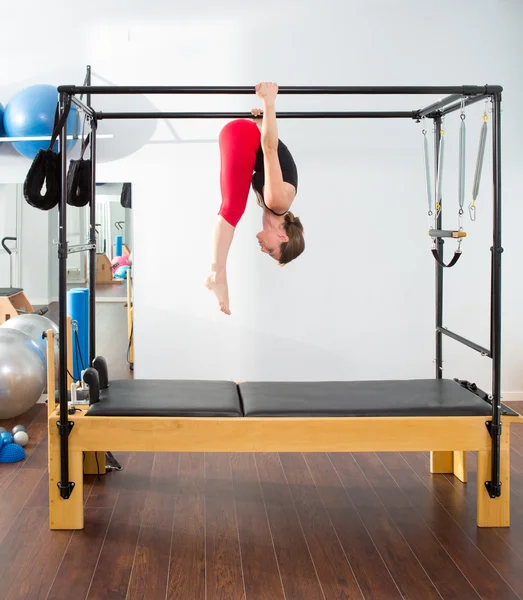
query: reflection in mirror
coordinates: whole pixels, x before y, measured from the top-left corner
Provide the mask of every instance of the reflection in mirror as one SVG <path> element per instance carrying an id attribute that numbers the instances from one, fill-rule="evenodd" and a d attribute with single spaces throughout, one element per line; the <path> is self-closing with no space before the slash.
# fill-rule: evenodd
<path id="1" fill-rule="evenodd" d="M 96 186 L 95 222 L 97 263 L 96 282 L 96 298 L 98 302 L 123 300 L 127 299 L 126 280 L 131 271 L 132 259 L 133 235 L 132 212 L 130 200 L 131 192 L 131 184 L 123 183 L 101 183 Z M 89 236 L 89 206 L 82 208 L 69 207 L 67 214 L 68 241 L 70 245 L 87 243 Z M 68 256 L 67 266 L 68 288 L 87 286 L 88 270 L 88 253 L 73 253 Z"/>
<path id="2" fill-rule="evenodd" d="M 47 354 L 43 332 L 51 329 L 58 333 L 59 312 L 58 307 L 59 267 L 58 251 L 59 223 L 58 206 L 48 211 L 33 208 L 24 198 L 23 183 L 0 184 L 0 362 L 4 369 L 0 375 L 9 373 L 12 381 L 19 381 L 16 369 L 22 369 L 25 377 L 29 374 L 34 390 L 26 400 L 32 402 L 45 402 Z M 95 306 L 97 351 L 106 357 L 110 372 L 118 378 L 133 377 L 134 355 L 133 350 L 132 267 L 133 230 L 131 200 L 131 183 L 107 183 L 96 186 L 95 211 L 97 228 Z M 87 251 L 69 253 L 67 259 L 67 314 L 72 320 L 71 339 L 71 361 L 68 365 L 68 371 L 76 381 L 87 366 L 88 354 L 86 343 L 89 333 L 89 319 L 81 317 L 75 312 L 76 302 L 88 289 L 89 256 Z M 69 247 L 88 243 L 89 234 L 89 206 L 81 208 L 67 205 L 67 239 Z M 17 402 L 22 392 L 18 389 L 0 396 L 0 414 L 18 415 L 22 407 Z M 39 360 L 13 360 L 22 355 L 22 347 L 32 350 L 28 355 Z M 55 359 L 58 360 L 58 345 L 55 346 Z M 55 362 L 55 377 L 60 373 Z"/>
<path id="3" fill-rule="evenodd" d="M 103 342 L 107 331 L 108 341 L 115 335 L 114 326 L 117 321 L 121 330 L 126 329 L 127 339 L 127 355 L 113 358 L 119 363 L 125 360 L 132 371 L 134 364 L 133 347 L 132 290 L 133 230 L 131 192 L 132 187 L 130 183 L 116 183 L 97 183 L 95 198 L 96 264 L 95 294 L 96 298 L 97 339 Z M 89 270 L 89 252 L 78 252 L 67 255 L 67 285 L 69 297 L 88 288 Z M 78 208 L 69 206 L 67 212 L 67 236 L 70 246 L 88 243 L 90 220 L 89 206 Z M 87 353 L 87 342 L 83 335 L 83 347 Z M 112 323 L 105 323 L 105 319 L 110 319 Z"/>

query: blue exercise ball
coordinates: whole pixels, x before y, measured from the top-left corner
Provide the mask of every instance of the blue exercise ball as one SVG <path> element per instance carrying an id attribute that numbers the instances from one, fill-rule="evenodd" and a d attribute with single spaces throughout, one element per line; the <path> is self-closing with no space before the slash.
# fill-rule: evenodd
<path id="1" fill-rule="evenodd" d="M 3 120 L 6 137 L 48 136 L 52 134 L 58 97 L 57 88 L 51 85 L 43 84 L 26 87 L 10 99 L 4 111 Z M 39 150 L 48 148 L 50 140 L 13 142 L 13 146 L 19 153 L 28 158 L 33 159 Z M 76 131 L 76 106 L 72 105 L 68 116 L 67 125 L 68 136 Z M 77 140 L 68 140 L 67 145 L 68 150 L 74 147 Z M 81 115 L 78 126 L 78 133 L 81 133 Z M 53 151 L 58 151 L 58 141 L 53 147 Z"/>
<path id="2" fill-rule="evenodd" d="M 4 137 L 5 135 L 5 131 L 3 123 L 4 114 L 5 110 L 4 106 L 0 103 L 0 137 Z"/>

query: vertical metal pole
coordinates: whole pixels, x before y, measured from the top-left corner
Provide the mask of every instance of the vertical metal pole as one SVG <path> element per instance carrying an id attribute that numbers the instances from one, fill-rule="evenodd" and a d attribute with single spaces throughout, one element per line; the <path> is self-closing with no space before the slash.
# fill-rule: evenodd
<path id="1" fill-rule="evenodd" d="M 91 86 L 91 66 L 87 64 L 86 77 L 86 86 Z M 91 94 L 87 92 L 86 97 L 86 105 L 91 108 Z"/>
<path id="2" fill-rule="evenodd" d="M 97 263 L 96 236 L 96 146 L 97 123 L 95 118 L 91 123 L 90 157 L 91 163 L 91 190 L 89 204 L 90 213 L 89 236 L 89 243 L 94 245 L 89 251 L 89 267 L 88 271 L 89 293 L 89 365 L 91 365 L 96 356 L 96 271 Z"/>
<path id="3" fill-rule="evenodd" d="M 436 379 L 440 379 L 443 377 L 442 334 L 439 329 L 443 326 L 443 267 L 435 260 L 435 300 L 436 316 L 435 320 L 436 332 L 435 348 L 436 354 L 435 358 L 436 368 Z M 439 165 L 439 154 L 441 139 L 441 132 L 442 120 L 441 116 L 437 116 L 434 120 L 434 202 L 435 206 L 434 210 L 437 210 L 436 206 L 438 202 L 437 193 L 437 185 Z M 436 240 L 438 256 L 443 262 L 443 246 L 444 242 L 440 237 Z M 442 229 L 442 215 L 440 210 L 436 220 L 436 229 Z"/>
<path id="4" fill-rule="evenodd" d="M 89 301 L 89 365 L 91 365 L 96 355 L 96 247 L 89 250 L 88 273 Z M 90 159 L 91 163 L 91 191 L 89 201 L 89 231 L 88 242 L 91 244 L 96 244 L 96 230 L 95 226 L 96 222 L 96 134 L 97 124 L 96 119 L 92 119 L 91 124 Z M 91 66 L 87 64 L 86 83 L 87 87 L 91 85 Z M 86 105 L 91 108 L 91 94 L 86 93 Z"/>
<path id="5" fill-rule="evenodd" d="M 501 94 L 497 94 L 492 97 L 493 107 L 493 124 L 492 128 L 493 136 L 493 245 L 491 249 L 491 342 L 492 364 L 492 421 L 487 423 L 492 440 L 492 468 L 491 481 L 485 483 L 490 496 L 493 498 L 501 495 L 500 469 L 501 404 L 501 256 L 503 252 L 501 234 L 501 224 L 502 220 L 501 209 Z"/>
<path id="6" fill-rule="evenodd" d="M 58 484 L 62 498 L 68 499 L 74 485 L 69 482 L 69 466 L 68 437 L 70 432 L 68 418 L 67 362 L 67 257 L 68 253 L 66 221 L 67 197 L 67 119 L 59 133 L 61 168 L 61 193 L 59 205 L 59 242 L 58 247 L 59 269 L 59 411 L 60 409 L 58 424 L 60 435 L 60 480 Z M 60 118 L 64 113 L 67 96 L 62 93 L 59 100 Z"/>

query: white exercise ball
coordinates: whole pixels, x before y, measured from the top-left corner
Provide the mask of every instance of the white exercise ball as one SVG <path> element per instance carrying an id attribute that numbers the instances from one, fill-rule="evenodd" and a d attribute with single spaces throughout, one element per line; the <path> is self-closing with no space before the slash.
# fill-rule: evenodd
<path id="1" fill-rule="evenodd" d="M 9 419 L 21 415 L 34 405 L 40 398 L 44 390 L 46 379 L 46 361 L 42 352 L 34 340 L 26 334 L 18 330 L 6 328 L 0 328 L 0 419 Z"/>
<path id="2" fill-rule="evenodd" d="M 28 313 L 15 316 L 4 322 L 0 327 L 3 328 L 21 331 L 33 339 L 42 352 L 45 358 L 45 364 L 47 370 L 47 339 L 41 335 L 49 329 L 58 334 L 59 328 L 50 318 L 34 313 Z M 57 337 L 54 337 L 55 385 L 57 388 L 59 381 L 59 347 Z M 47 393 L 47 379 L 43 390 Z"/>

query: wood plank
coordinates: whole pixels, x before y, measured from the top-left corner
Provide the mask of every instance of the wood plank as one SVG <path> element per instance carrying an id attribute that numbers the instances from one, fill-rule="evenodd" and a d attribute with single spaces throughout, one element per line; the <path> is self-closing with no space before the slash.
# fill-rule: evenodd
<path id="1" fill-rule="evenodd" d="M 25 563 L 34 547 L 37 543 L 38 535 L 42 527 L 47 525 L 47 510 L 44 508 L 22 508 L 12 523 L 0 546 L 0 581 L 1 589 L 7 592 L 13 584 L 16 584 Z"/>
<path id="2" fill-rule="evenodd" d="M 117 473 L 126 481 L 121 488 L 107 532 L 100 556 L 86 600 L 122 600 L 126 598 L 142 519 L 144 512 L 154 455 L 150 453 L 139 453 L 131 456 L 126 472 Z"/>
<path id="3" fill-rule="evenodd" d="M 231 462 L 234 491 L 234 497 L 239 534 L 241 555 L 246 595 L 247 599 L 254 598 L 258 600 L 284 600 L 283 586 L 280 575 L 260 485 L 253 454 L 248 453 L 232 453 Z"/>
<path id="4" fill-rule="evenodd" d="M 332 599 L 339 600 L 347 598 L 356 599 L 363 599 L 363 595 L 353 572 L 326 511 L 322 503 L 307 465 L 302 454 L 288 453 L 282 453 L 280 458 L 303 532 L 319 579 L 322 584 L 322 590 L 326 600 Z"/>
<path id="5" fill-rule="evenodd" d="M 16 476 L 3 492 L 0 498 L 0 542 L 2 542 L 7 535 L 20 514 L 23 510 L 25 504 L 24 500 L 30 497 L 43 475 L 43 471 L 35 469 L 20 469 L 16 472 Z"/>
<path id="6" fill-rule="evenodd" d="M 26 459 L 20 463 L 20 468 L 24 469 L 28 468 L 35 469 L 47 469 L 48 465 L 48 448 L 47 423 L 32 422 L 27 431 L 29 438 L 29 442 L 24 448 L 26 452 Z"/>
<path id="7" fill-rule="evenodd" d="M 112 508 L 86 508 L 84 530 L 72 532 L 72 537 L 62 562 L 55 564 L 56 576 L 46 600 L 72 600 L 71 592 L 74 591 L 74 598 L 82 599 L 86 598 L 99 558 L 113 510 Z M 51 535 L 64 534 L 67 532 L 58 532 L 54 531 Z"/>
<path id="8" fill-rule="evenodd" d="M 481 597 L 514 599 L 518 597 L 485 556 L 459 526 L 441 502 L 447 492 L 451 498 L 446 505 L 460 505 L 459 495 L 443 476 L 431 476 L 428 472 L 428 459 L 416 453 L 403 455 L 404 464 L 394 464 L 387 455 L 379 456 L 402 489 L 406 489 L 414 508 L 431 529 L 438 540 Z M 434 503 L 434 494 L 438 501 Z M 405 469 L 405 464 L 412 467 Z M 448 492 L 442 491 L 443 486 Z"/>
<path id="9" fill-rule="evenodd" d="M 443 547 L 434 536 L 431 530 L 415 510 L 406 491 L 401 488 L 376 454 L 358 454 L 355 458 L 357 463 L 408 545 L 442 597 L 449 600 L 477 600 L 478 594 L 459 569 Z M 391 460 L 402 461 L 401 457 L 396 453 Z"/>
<path id="10" fill-rule="evenodd" d="M 230 461 L 229 455 L 225 453 L 206 455 L 205 466 L 206 491 L 206 600 L 244 600 L 245 595 L 238 535 L 238 526 L 236 520 Z"/>
<path id="11" fill-rule="evenodd" d="M 49 504 L 49 494 L 48 477 L 47 470 L 41 469 L 42 476 L 33 490 L 33 491 L 29 496 L 24 506 L 27 507 L 37 507 L 48 508 Z"/>
<path id="12" fill-rule="evenodd" d="M 441 597 L 433 583 L 408 545 L 367 480 L 352 455 L 340 455 L 334 454 L 330 457 L 346 491 L 354 504 L 359 514 L 403 596 L 408 599 L 441 600 Z"/>
<path id="13" fill-rule="evenodd" d="M 180 456 L 178 485 L 175 502 L 170 564 L 166 600 L 182 600 L 189 598 L 197 600 L 204 599 L 206 591 L 205 546 L 205 454 L 185 453 Z"/>
<path id="14" fill-rule="evenodd" d="M 150 483 L 138 540 L 128 592 L 127 600 L 164 600 L 166 596 L 174 512 L 174 497 L 177 487 L 177 477 L 179 466 L 179 455 L 158 453 L 155 457 Z"/>
<path id="15" fill-rule="evenodd" d="M 70 417 L 76 424 L 69 438 L 72 450 L 103 450 L 107 445 L 107 432 L 111 431 L 111 447 L 115 451 L 174 452 L 280 452 L 415 451 L 468 450 L 489 449 L 490 439 L 482 417 L 378 417 L 296 418 L 292 417 L 236 418 L 202 417 L 89 417 L 83 416 L 84 406 L 81 411 Z M 505 427 L 509 427 L 510 421 L 506 420 Z M 54 415 L 49 420 L 58 420 Z"/>
<path id="16" fill-rule="evenodd" d="M 345 554 L 350 563 L 356 578 L 365 598 L 371 598 L 377 600 L 397 600 L 402 598 L 399 590 L 368 531 L 365 527 L 353 504 L 345 491 L 329 457 L 325 454 L 305 454 L 305 458 L 323 505 L 326 509 Z"/>
<path id="17" fill-rule="evenodd" d="M 57 568 L 63 558 L 74 532 L 66 531 L 50 531 L 48 519 L 45 519 L 38 535 L 32 537 L 36 540 L 29 545 L 31 549 L 23 567 L 9 590 L 2 581 L 3 597 L 7 600 L 46 600 L 55 579 Z M 42 512 L 43 506 L 40 510 L 40 514 L 45 514 Z M 72 588 L 68 588 L 69 594 Z"/>
<path id="18" fill-rule="evenodd" d="M 255 454 L 255 459 L 272 536 L 285 594 L 289 598 L 307 598 L 307 600 L 323 599 L 324 595 L 301 527 L 283 471 L 278 454 L 274 453 Z"/>

